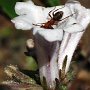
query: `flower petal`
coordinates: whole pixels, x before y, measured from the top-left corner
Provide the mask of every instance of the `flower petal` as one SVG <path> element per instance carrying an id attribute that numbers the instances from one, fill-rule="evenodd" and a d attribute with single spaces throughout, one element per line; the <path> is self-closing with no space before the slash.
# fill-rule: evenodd
<path id="1" fill-rule="evenodd" d="M 81 25 L 77 24 L 72 25 L 74 24 L 70 25 L 70 26 L 64 28 L 65 33 L 66 32 L 73 33 L 80 32 L 84 31 L 84 29 Z"/>
<path id="2" fill-rule="evenodd" d="M 15 6 L 15 10 L 18 15 L 30 15 L 30 17 L 28 18 L 32 18 L 33 21 L 34 19 L 34 24 L 41 23 L 41 22 L 45 22 L 46 17 L 45 19 L 44 15 L 43 10 L 44 7 L 34 5 L 32 1 L 29 1 L 25 2 L 17 2 Z"/>
<path id="3" fill-rule="evenodd" d="M 33 10 L 34 4 L 32 1 L 28 1 L 26 2 L 17 2 L 15 6 L 15 12 L 19 15 L 31 13 L 30 12 L 31 6 Z"/>
<path id="4" fill-rule="evenodd" d="M 78 45 L 78 43 L 82 36 L 85 31 L 86 28 L 90 22 L 90 10 L 85 8 L 86 7 L 81 6 L 80 3 L 76 2 L 72 3 L 67 3 L 67 6 L 70 7 L 71 11 L 73 12 L 77 12 L 74 17 L 75 17 L 75 18 L 77 21 L 77 25 L 80 25 L 78 26 L 74 26 L 73 28 L 73 26 L 70 28 L 66 28 L 69 29 L 65 31 L 64 37 L 60 47 L 59 56 L 58 63 L 59 69 L 62 69 L 62 64 L 66 55 L 67 55 L 68 59 L 67 57 L 67 62 L 65 71 L 67 74 L 67 72 L 69 68 L 69 67 L 72 57 L 77 45 Z M 77 32 L 76 33 L 70 33 L 75 30 L 75 28 Z M 72 26 L 71 22 L 73 22 L 73 20 L 70 20 L 72 21 L 67 24 L 69 24 L 70 23 Z M 78 32 L 80 30 L 85 30 L 81 32 Z M 70 32 L 66 32 L 69 31 L 70 30 Z M 84 29 L 79 29 L 82 28 Z"/>
<path id="5" fill-rule="evenodd" d="M 72 1 L 66 4 L 66 6 L 70 7 L 71 10 L 72 12 L 77 12 L 75 13 L 76 14 L 76 17 L 75 17 L 78 23 L 81 25 L 82 25 L 85 30 L 87 28 L 87 25 L 90 23 L 90 9 L 88 9 L 84 7 L 78 1 L 75 1 L 75 2 L 73 0 L 71 0 Z M 74 2 L 74 3 L 73 2 Z"/>
<path id="6" fill-rule="evenodd" d="M 62 69 L 63 63 L 66 56 L 67 54 L 67 61 L 65 71 L 67 73 L 69 68 L 72 57 L 75 50 L 78 44 L 78 43 L 81 38 L 81 36 L 82 36 L 84 32 L 72 33 L 72 34 L 65 32 L 64 38 L 61 44 L 61 46 L 59 52 L 59 57 L 58 55 L 59 59 L 58 57 L 58 63 L 59 69 L 63 70 Z M 66 35 L 66 36 L 65 37 L 65 35 Z"/>
<path id="7" fill-rule="evenodd" d="M 15 25 L 15 26 L 17 29 L 28 30 L 32 28 L 32 25 L 31 20 L 29 20 L 28 16 L 24 15 L 20 16 L 19 16 L 15 18 L 12 20 L 11 20 Z"/>
<path id="8" fill-rule="evenodd" d="M 90 10 L 88 9 L 84 9 L 84 12 L 80 13 L 83 15 L 80 16 L 84 18 L 80 19 L 79 17 L 77 18 L 80 23 L 84 28 L 85 30 L 90 22 Z M 83 8 L 82 9 L 83 11 Z"/>
<path id="9" fill-rule="evenodd" d="M 55 30 L 51 29 L 47 29 L 39 28 L 35 28 L 34 30 L 34 34 L 38 33 L 39 34 L 45 39 L 50 42 L 57 41 L 61 41 L 63 37 L 63 30 L 61 29 L 53 29 Z"/>
<path id="10" fill-rule="evenodd" d="M 78 23 L 75 18 L 71 17 L 69 17 L 69 18 L 66 25 L 63 29 L 64 29 L 64 31 L 71 33 L 80 32 L 84 30 L 83 26 Z M 76 28 L 77 28 L 77 29 L 76 30 Z"/>

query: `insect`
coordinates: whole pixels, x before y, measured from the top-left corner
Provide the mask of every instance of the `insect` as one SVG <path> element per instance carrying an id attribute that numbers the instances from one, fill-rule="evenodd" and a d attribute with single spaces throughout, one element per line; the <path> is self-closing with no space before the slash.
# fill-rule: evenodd
<path id="1" fill-rule="evenodd" d="M 62 19 L 64 12 L 63 11 L 59 11 L 57 10 L 62 9 L 60 8 L 55 10 L 56 7 L 48 13 L 48 15 L 52 18 L 50 20 L 45 23 L 32 24 L 36 26 L 40 26 L 41 28 L 50 29 L 55 29 L 51 26 L 56 25 L 57 25 L 58 22 L 63 20 L 73 15 L 73 14 L 70 15 Z M 63 9 L 65 7 L 64 5 Z M 52 12 L 52 16 L 51 14 Z M 42 25 L 39 25 L 40 24 Z"/>

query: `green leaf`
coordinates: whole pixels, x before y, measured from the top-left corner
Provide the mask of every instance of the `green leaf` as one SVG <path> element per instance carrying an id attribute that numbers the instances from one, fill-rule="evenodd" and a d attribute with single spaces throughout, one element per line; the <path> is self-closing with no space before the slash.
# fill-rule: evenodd
<path id="1" fill-rule="evenodd" d="M 55 6 L 60 5 L 60 0 L 48 0 L 49 5 L 51 6 Z"/>
<path id="2" fill-rule="evenodd" d="M 16 3 L 17 2 L 21 0 L 0 0 L 0 6 L 7 15 L 11 18 L 15 17 L 16 15 L 14 8 Z"/>
<path id="3" fill-rule="evenodd" d="M 27 55 L 26 60 L 25 69 L 30 70 L 35 70 L 33 71 L 37 70 L 38 67 L 36 62 L 33 57 L 28 57 Z"/>

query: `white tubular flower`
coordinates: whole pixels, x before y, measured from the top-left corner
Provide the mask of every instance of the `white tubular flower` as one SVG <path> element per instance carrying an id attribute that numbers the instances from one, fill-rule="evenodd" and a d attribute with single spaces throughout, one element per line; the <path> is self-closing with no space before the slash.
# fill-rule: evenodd
<path id="1" fill-rule="evenodd" d="M 51 89 L 55 88 L 55 81 L 56 77 L 59 81 L 59 70 L 62 69 L 62 65 L 64 60 L 67 54 L 67 59 L 66 68 L 65 72 L 67 72 L 72 58 L 72 56 L 78 43 L 86 28 L 90 22 L 90 10 L 82 6 L 81 5 L 78 1 L 70 1 L 64 5 L 54 7 L 50 7 L 46 8 L 41 6 L 37 6 L 30 0 L 26 2 L 17 2 L 15 8 L 16 14 L 17 12 L 18 17 L 14 18 L 12 21 L 17 29 L 28 30 L 33 30 L 33 34 L 35 38 L 35 44 L 37 53 L 37 57 L 39 66 L 40 76 L 42 82 L 43 84 L 43 79 L 45 78 L 49 89 L 50 87 Z M 56 17 L 58 20 L 55 21 Z M 61 40 L 61 44 L 60 46 L 60 42 Z M 55 22 L 55 23 L 52 22 L 56 21 Z M 57 13 L 58 15 L 55 14 Z M 57 61 L 58 59 L 58 63 Z"/>
<path id="2" fill-rule="evenodd" d="M 61 41 L 63 37 L 63 32 L 62 27 L 64 27 L 65 20 L 64 20 L 60 22 L 61 26 L 60 28 L 58 22 L 57 25 L 56 25 L 51 26 L 56 28 L 52 29 L 49 29 L 41 28 L 41 26 L 36 26 L 37 24 L 41 23 L 45 23 L 49 21 L 50 19 L 51 21 L 51 17 L 53 17 L 52 12 L 58 9 L 60 9 L 64 13 L 61 18 L 63 19 L 64 18 L 72 14 L 71 13 L 71 12 L 68 7 L 60 6 L 59 6 L 48 8 L 43 7 L 34 5 L 32 1 L 28 1 L 26 2 L 17 2 L 15 8 L 16 13 L 19 15 L 19 16 L 13 19 L 12 22 L 16 25 L 14 26 L 18 29 L 27 30 L 31 30 L 29 29 L 33 30 L 33 34 L 35 37 L 35 44 L 37 52 L 37 55 L 39 67 L 41 81 L 43 84 L 43 78 L 44 76 L 47 82 L 48 88 L 55 88 L 55 78 L 59 79 L 59 73 L 58 75 L 59 71 L 58 68 L 57 59 L 58 53 L 57 53 L 59 49 L 59 41 Z M 50 15 L 51 15 L 51 16 L 50 18 L 49 13 L 52 9 L 53 10 Z M 35 24 L 36 24 L 36 25 L 32 25 Z M 43 24 L 39 24 L 41 25 Z M 43 39 L 44 37 L 44 41 Z M 56 42 L 53 42 L 54 41 Z"/>
<path id="3" fill-rule="evenodd" d="M 63 34 L 62 27 L 66 27 L 64 25 L 66 20 L 62 20 L 61 22 L 56 25 L 51 26 L 54 27 L 55 27 L 53 31 L 52 29 L 47 30 L 43 28 L 42 27 L 42 31 L 40 27 L 40 26 L 33 25 L 33 24 L 37 24 L 42 25 L 42 23 L 45 23 L 51 19 L 50 15 L 49 17 L 49 12 L 52 10 L 51 15 L 53 17 L 52 13 L 56 10 L 58 9 L 64 12 L 63 13 L 62 19 L 72 14 L 71 13 L 71 12 L 68 7 L 64 6 L 59 6 L 47 8 L 39 6 L 34 5 L 34 3 L 30 0 L 31 1 L 23 2 L 17 2 L 15 6 L 15 10 L 17 14 L 18 15 L 20 15 L 12 20 L 11 21 L 16 25 L 14 26 L 18 29 L 27 30 L 29 30 L 33 28 L 33 34 L 36 35 L 34 34 L 38 33 L 43 36 L 46 40 L 50 42 L 55 41 L 61 41 L 63 36 Z M 51 35 L 53 34 L 53 39 Z M 35 28 L 39 27 L 38 28 L 38 29 Z M 55 34 L 52 33 L 56 32 L 55 33 Z M 47 34 L 48 32 L 48 36 Z M 54 9 L 56 9 L 54 10 L 53 9 Z"/>
<path id="4" fill-rule="evenodd" d="M 67 72 L 69 68 L 69 67 L 72 57 L 77 45 L 78 45 L 78 43 L 82 36 L 85 31 L 85 30 L 90 22 L 90 9 L 87 9 L 81 5 L 78 1 L 71 1 L 73 0 L 69 1 L 66 5 L 67 6 L 71 9 L 72 12 L 76 12 L 76 13 L 73 19 L 70 19 L 70 21 L 68 20 L 67 26 L 64 28 L 65 33 L 64 34 L 64 35 L 60 48 L 58 59 L 58 63 L 59 69 L 62 69 L 62 64 L 64 60 L 66 55 L 67 55 L 67 61 L 66 68 L 65 72 L 67 73 Z M 69 24 L 70 23 L 70 26 Z"/>

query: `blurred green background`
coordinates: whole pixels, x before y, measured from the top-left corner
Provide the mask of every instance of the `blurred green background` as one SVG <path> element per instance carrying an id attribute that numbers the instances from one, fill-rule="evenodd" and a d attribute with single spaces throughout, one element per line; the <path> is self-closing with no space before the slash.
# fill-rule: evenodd
<path id="1" fill-rule="evenodd" d="M 38 66 L 37 65 L 33 59 L 34 58 L 25 56 L 24 52 L 26 51 L 26 40 L 30 38 L 33 38 L 31 31 L 28 31 L 16 30 L 12 22 L 11 23 L 11 19 L 17 16 L 15 13 L 14 9 L 15 3 L 19 1 L 21 2 L 22 1 L 26 1 L 24 0 L 0 0 L 0 82 L 3 81 L 4 77 L 5 77 L 3 70 L 3 68 L 7 65 L 11 64 L 18 65 L 18 66 L 20 69 L 29 70 L 37 70 Z M 89 26 L 84 35 L 81 41 L 80 47 L 81 47 L 83 52 L 87 55 L 90 51 L 90 26 Z M 45 7 L 49 6 L 53 6 L 63 4 L 67 1 L 65 0 L 33 0 L 34 3 L 38 5 L 47 6 Z M 90 8 L 90 0 L 79 0 L 84 6 Z"/>

